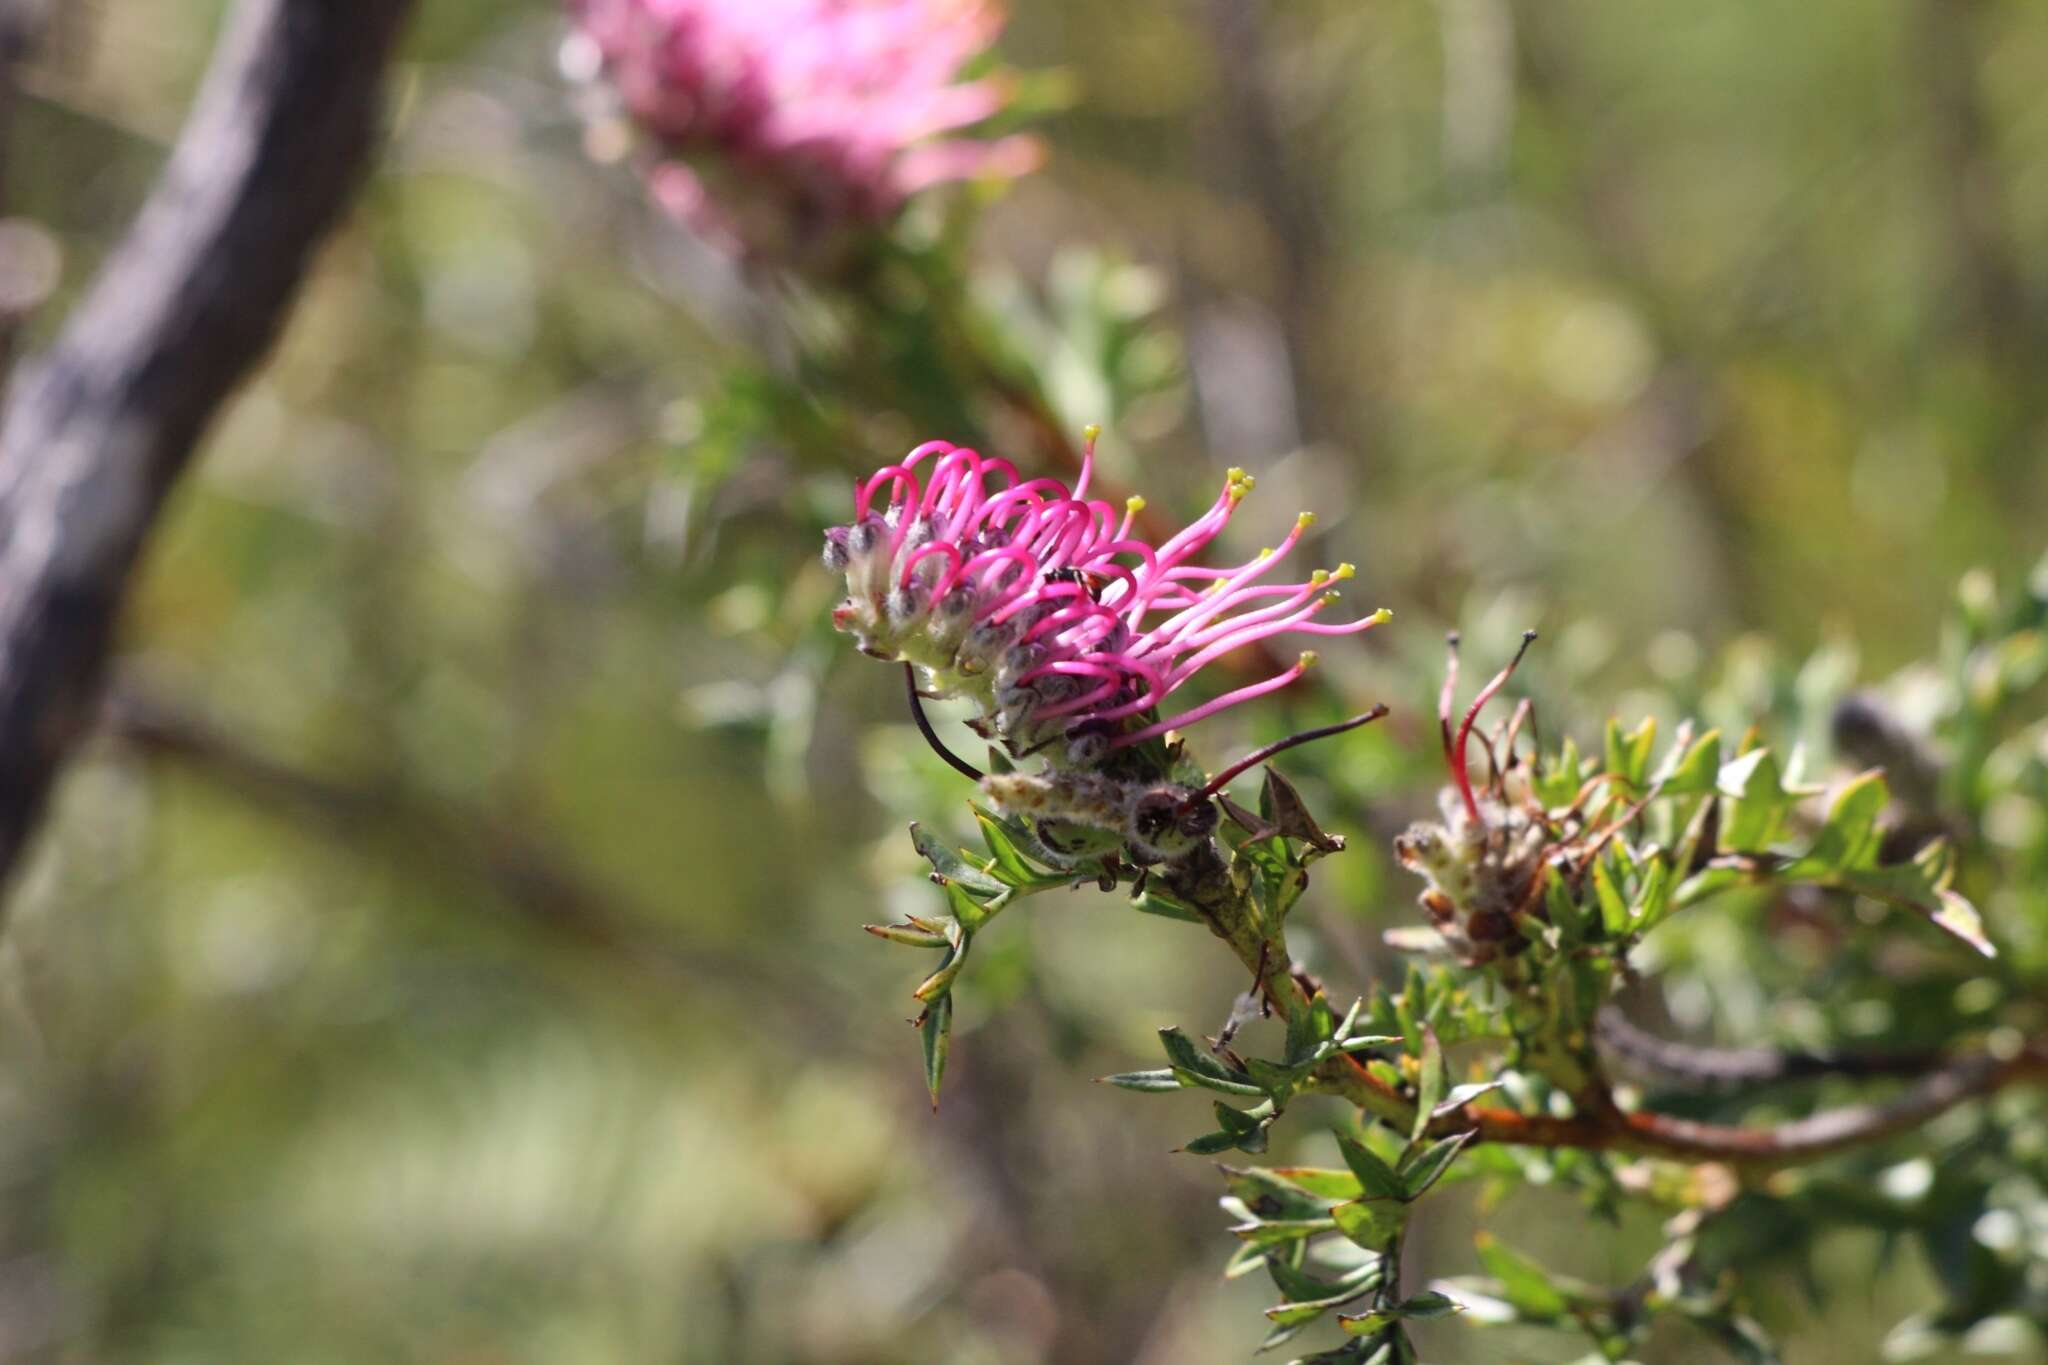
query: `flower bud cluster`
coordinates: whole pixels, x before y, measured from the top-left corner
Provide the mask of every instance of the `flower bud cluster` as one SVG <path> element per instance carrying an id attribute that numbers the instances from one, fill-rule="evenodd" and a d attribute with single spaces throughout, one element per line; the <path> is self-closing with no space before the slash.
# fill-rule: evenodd
<path id="1" fill-rule="evenodd" d="M 1002 10 L 988 0 L 568 0 L 577 28 L 563 50 L 563 66 L 583 82 L 593 104 L 593 129 L 635 127 L 657 149 L 648 184 L 658 202 L 706 236 L 739 253 L 783 256 L 841 226 L 881 220 L 924 187 L 947 181 L 1022 174 L 1035 166 L 1041 153 L 1029 137 L 981 139 L 956 135 L 1000 112 L 1010 96 L 998 77 L 959 80 L 961 70 L 988 50 L 1003 23 Z"/>
<path id="2" fill-rule="evenodd" d="M 933 696 L 968 698 L 978 710 L 970 725 L 1020 758 L 1040 754 L 1055 769 L 1098 769 L 1120 751 L 1290 684 L 1317 662 L 1306 652 L 1288 669 L 1165 719 L 1153 717 L 1160 704 L 1221 656 L 1282 633 L 1349 634 L 1385 620 L 1385 612 L 1334 625 L 1314 619 L 1338 597 L 1332 586 L 1354 572 L 1348 564 L 1292 584 L 1266 581 L 1314 519 L 1304 512 L 1282 544 L 1241 564 L 1214 568 L 1195 563 L 1253 487 L 1252 477 L 1234 468 L 1208 511 L 1156 548 L 1133 532 L 1143 500 L 1132 498 L 1120 509 L 1086 496 L 1093 461 L 1092 440 L 1074 488 L 1052 478 L 1023 479 L 1012 464 L 942 442 L 927 443 L 857 485 L 853 523 L 827 532 L 823 562 L 845 577 L 847 594 L 833 618 L 869 655 L 918 665 Z"/>

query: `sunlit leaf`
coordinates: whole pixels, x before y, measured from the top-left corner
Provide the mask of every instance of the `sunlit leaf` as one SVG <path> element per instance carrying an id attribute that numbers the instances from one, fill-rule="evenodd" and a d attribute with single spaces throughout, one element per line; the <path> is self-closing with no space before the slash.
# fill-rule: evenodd
<path id="1" fill-rule="evenodd" d="M 1500 1242 L 1489 1233 L 1482 1231 L 1475 1238 L 1478 1256 L 1485 1269 L 1498 1281 L 1504 1298 L 1524 1317 L 1540 1320 L 1557 1318 L 1569 1309 L 1569 1299 L 1552 1282 L 1548 1272 L 1527 1257 Z"/>

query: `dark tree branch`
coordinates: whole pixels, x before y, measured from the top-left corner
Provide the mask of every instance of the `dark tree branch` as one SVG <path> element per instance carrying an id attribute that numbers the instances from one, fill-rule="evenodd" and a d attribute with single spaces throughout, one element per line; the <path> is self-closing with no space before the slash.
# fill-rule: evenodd
<path id="1" fill-rule="evenodd" d="M 1764 1046 L 1733 1048 L 1700 1046 L 1664 1039 L 1642 1029 L 1611 1005 L 1596 1018 L 1596 1041 L 1622 1068 L 1677 1087 L 1715 1091 L 1741 1090 L 1823 1077 L 1915 1077 L 1936 1069 L 1944 1059 L 1940 1053 L 1928 1051 L 1795 1051 Z"/>
<path id="2" fill-rule="evenodd" d="M 379 128 L 383 72 L 412 0 L 245 0 L 234 13 L 173 155 L 136 221 L 55 344 L 12 384 L 0 440 L 0 879 L 17 863 L 61 761 L 93 717 L 112 628 L 139 553 L 170 487 L 223 402 L 266 354 L 320 242 L 337 222 L 370 160 Z"/>

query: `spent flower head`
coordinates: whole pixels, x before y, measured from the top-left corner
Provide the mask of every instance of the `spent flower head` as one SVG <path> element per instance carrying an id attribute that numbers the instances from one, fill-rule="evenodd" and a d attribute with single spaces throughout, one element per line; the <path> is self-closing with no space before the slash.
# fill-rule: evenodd
<path id="1" fill-rule="evenodd" d="M 1516 739 L 1531 710 L 1526 700 L 1490 739 L 1475 730 L 1481 712 L 1513 675 L 1537 634 L 1529 631 L 1514 658 L 1479 691 L 1459 722 L 1452 721 L 1458 674 L 1458 637 L 1453 633 L 1438 706 L 1439 729 L 1451 783 L 1438 794 L 1442 822 L 1418 821 L 1393 842 L 1397 860 L 1428 883 L 1418 900 L 1448 948 L 1469 966 L 1516 956 L 1529 946 L 1517 923 L 1530 916 L 1543 918 L 1544 875 L 1552 865 L 1574 869 L 1584 850 L 1577 841 L 1586 828 L 1577 808 L 1548 813 L 1530 790 L 1529 769 L 1516 755 Z M 1486 762 L 1485 779 L 1475 787 L 1471 774 L 1473 738 L 1479 738 Z"/>
<path id="2" fill-rule="evenodd" d="M 578 28 L 564 48 L 564 67 L 614 113 L 623 114 L 655 149 L 648 185 L 659 203 L 700 232 L 735 252 L 778 256 L 802 248 L 842 226 L 883 220 L 915 192 L 941 182 L 1021 174 L 1037 164 L 1039 146 L 1026 136 L 985 139 L 958 135 L 1003 110 L 1009 90 L 997 75 L 961 80 L 962 71 L 988 50 L 1004 19 L 992 0 L 567 0 Z"/>
<path id="3" fill-rule="evenodd" d="M 1384 611 L 1340 623 L 1318 619 L 1339 598 L 1335 585 L 1354 574 L 1348 563 L 1295 582 L 1274 582 L 1275 572 L 1314 519 L 1303 512 L 1280 544 L 1241 563 L 1220 566 L 1198 562 L 1254 486 L 1252 476 L 1232 468 L 1208 510 L 1157 546 L 1134 530 L 1142 499 L 1116 506 L 1087 496 L 1093 470 L 1093 431 L 1074 487 L 1052 478 L 1024 479 L 1012 463 L 940 441 L 929 442 L 856 484 L 853 523 L 827 532 L 824 562 L 846 577 L 847 594 L 833 618 L 870 655 L 917 665 L 932 695 L 970 699 L 977 707 L 973 728 L 1018 758 L 1041 755 L 1054 770 L 1092 770 L 1111 763 L 1117 753 L 1288 685 L 1316 664 L 1311 651 L 1277 673 L 1162 718 L 1157 712 L 1210 662 L 1281 634 L 1339 635 L 1360 632 L 1387 618 Z"/>

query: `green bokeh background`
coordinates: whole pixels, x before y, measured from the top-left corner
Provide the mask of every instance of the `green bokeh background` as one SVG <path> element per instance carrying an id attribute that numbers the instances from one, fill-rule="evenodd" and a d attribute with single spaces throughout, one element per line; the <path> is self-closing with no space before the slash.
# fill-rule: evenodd
<path id="1" fill-rule="evenodd" d="M 84 1362 L 1237 1362 L 1259 1338 L 1260 1287 L 1216 1280 L 1228 1247 L 1207 1163 L 1167 1154 L 1200 1116 L 1088 1081 L 1150 1060 L 1157 1026 L 1216 1027 L 1237 981 L 1201 934 L 1082 895 L 1008 920 L 978 948 L 942 1110 L 930 1113 L 906 1017 L 918 965 L 858 926 L 932 904 L 901 822 L 960 820 L 966 791 L 909 734 L 892 673 L 831 639 L 816 540 L 869 451 L 791 437 L 752 400 L 809 325 L 801 296 L 726 268 L 646 207 L 627 169 L 593 163 L 553 60 L 562 25 L 548 3 L 427 0 L 395 84 L 395 138 L 266 372 L 240 396 L 172 507 L 129 608 L 116 680 L 142 720 L 98 740 L 65 780 L 0 951 L 0 1358 Z M 1834 639 L 1876 674 L 1927 649 L 1956 576 L 1975 565 L 2015 577 L 2048 541 L 2048 277 L 2048 9 L 2020 0 L 1677 4 L 1033 0 L 1012 17 L 1006 59 L 1061 78 L 1047 170 L 988 206 L 973 248 L 981 302 L 1035 365 L 1062 421 L 1108 421 L 1107 471 L 1170 516 L 1198 510 L 1230 463 L 1260 475 L 1235 544 L 1248 551 L 1314 507 L 1320 556 L 1359 562 L 1353 602 L 1396 612 L 1367 642 L 1334 641 L 1301 717 L 1384 698 L 1397 721 L 1344 742 L 1319 813 L 1366 837 L 1426 808 L 1427 697 L 1445 625 L 1496 653 L 1528 623 L 1546 631 L 1529 683 L 1577 720 L 1699 670 L 1750 631 L 1797 653 Z M 34 327 L 45 335 L 144 193 L 197 77 L 220 7 L 202 0 L 98 0 L 39 62 L 14 131 L 8 202 L 62 245 L 63 287 Z M 1827 1308 L 1773 1285 L 1760 1306 L 1798 1365 L 1870 1362 L 1889 1323 L 1934 1297 L 1922 1267 L 1847 1240 L 1821 1258 Z M 1310 958 L 1352 988 L 1396 967 L 1377 932 L 1405 918 L 1412 887 L 1363 836 L 1310 895 Z M 1492 1217 L 1530 1250 L 1595 1279 L 1633 1277 L 1656 1230 L 1596 1228 L 1539 1189 Z M 1424 1337 L 1440 1360 L 1565 1361 L 1569 1343 L 1446 1329 Z M 1446 1209 L 1412 1248 L 1418 1277 L 1470 1269 L 1469 1214 Z M 1279 712 L 1204 727 L 1211 762 L 1286 728 Z M 881 406 L 858 415 L 877 449 L 938 435 Z M 1709 1360 L 1704 1347 L 1661 1337 L 1648 1360 Z"/>

